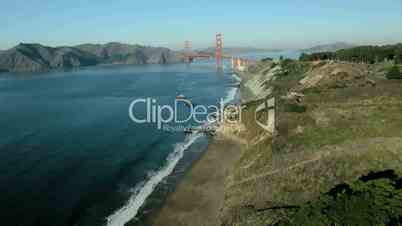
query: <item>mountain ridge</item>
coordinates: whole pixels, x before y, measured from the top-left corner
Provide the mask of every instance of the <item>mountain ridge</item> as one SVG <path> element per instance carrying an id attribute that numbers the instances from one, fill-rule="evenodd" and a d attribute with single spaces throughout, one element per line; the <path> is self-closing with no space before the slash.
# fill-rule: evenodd
<path id="1" fill-rule="evenodd" d="M 0 71 L 17 72 L 32 72 L 62 68 L 71 68 L 83 66 L 92 66 L 100 64 L 132 64 L 136 65 L 145 64 L 166 64 L 177 63 L 182 61 L 180 54 L 167 48 L 159 47 L 152 47 L 137 45 L 133 45 L 115 42 L 103 44 L 86 44 L 71 46 L 51 47 L 36 43 L 21 43 L 14 47 L 8 50 L 0 52 Z"/>

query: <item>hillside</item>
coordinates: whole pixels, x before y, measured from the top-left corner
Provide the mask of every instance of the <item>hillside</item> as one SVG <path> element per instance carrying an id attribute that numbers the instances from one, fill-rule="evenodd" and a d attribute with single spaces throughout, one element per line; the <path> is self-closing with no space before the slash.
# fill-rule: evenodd
<path id="1" fill-rule="evenodd" d="M 100 64 L 163 64 L 176 63 L 181 61 L 180 55 L 166 48 L 144 47 L 145 46 L 123 44 L 119 43 L 109 43 L 104 45 L 86 44 L 73 47 L 50 47 L 37 44 L 31 44 L 21 43 L 15 47 L 0 53 L 0 71 L 21 72 L 30 72 L 61 68 L 72 68 L 82 66 L 90 66 Z"/>
<path id="2" fill-rule="evenodd" d="M 305 49 L 299 50 L 302 52 L 307 53 L 326 52 L 333 52 L 342 49 L 346 49 L 354 47 L 355 45 L 344 42 L 337 42 L 335 43 L 328 44 L 322 45 L 320 45 Z"/>
<path id="3" fill-rule="evenodd" d="M 243 148 L 240 159 L 228 179 L 225 192 L 225 202 L 221 215 L 222 225 L 248 225 L 252 226 L 283 225 L 401 225 L 402 209 L 399 204 L 402 199 L 402 134 L 400 129 L 402 122 L 400 111 L 402 96 L 402 83 L 397 80 L 387 80 L 384 75 L 391 65 L 386 63 L 377 65 L 325 62 L 303 62 L 286 60 L 280 63 L 266 62 L 260 63 L 250 69 L 243 77 L 242 93 L 245 109 L 242 115 L 242 122 L 247 130 L 239 136 L 248 140 L 248 145 Z M 275 97 L 276 101 L 275 132 L 272 136 L 255 123 L 255 118 L 262 120 L 267 119 L 267 113 L 261 112 L 255 115 L 256 109 L 266 97 Z"/>
<path id="4" fill-rule="evenodd" d="M 0 70 L 16 72 L 34 71 L 38 71 L 56 68 L 68 68 L 73 67 L 95 65 L 99 63 L 97 57 L 93 55 L 75 48 L 67 47 L 52 48 L 38 44 L 23 44 L 21 43 L 15 47 L 0 54 Z"/>
<path id="5" fill-rule="evenodd" d="M 179 54 L 166 48 L 158 47 L 149 47 L 137 45 L 132 45 L 113 42 L 102 45 L 98 44 L 86 44 L 75 46 L 75 48 L 79 49 L 86 52 L 90 53 L 96 56 L 100 59 L 102 63 L 111 63 L 134 64 L 163 64 L 176 63 L 181 61 Z"/>

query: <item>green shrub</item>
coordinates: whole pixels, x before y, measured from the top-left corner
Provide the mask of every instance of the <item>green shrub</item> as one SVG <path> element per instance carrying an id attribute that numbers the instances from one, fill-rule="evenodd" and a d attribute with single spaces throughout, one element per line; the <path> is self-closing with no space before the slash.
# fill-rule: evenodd
<path id="1" fill-rule="evenodd" d="M 327 193 L 320 196 L 318 200 L 310 202 L 297 208 L 287 219 L 275 224 L 279 226 L 288 226 L 292 225 L 303 226 L 308 226 L 312 225 L 317 226 L 337 225 L 370 226 L 386 225 L 388 226 L 401 225 L 402 221 L 402 192 L 401 185 L 402 179 L 397 176 L 393 170 L 388 170 L 380 172 L 371 173 L 350 184 L 342 184 L 337 186 Z"/>
<path id="2" fill-rule="evenodd" d="M 306 106 L 298 104 L 292 103 L 288 104 L 286 104 L 285 107 L 285 112 L 287 112 L 302 113 L 306 112 L 307 108 Z"/>
<path id="3" fill-rule="evenodd" d="M 262 62 L 273 61 L 273 58 L 269 57 L 267 57 L 261 60 Z"/>
<path id="4" fill-rule="evenodd" d="M 277 66 L 279 64 L 274 62 L 271 64 L 270 70 L 271 69 Z"/>
<path id="5" fill-rule="evenodd" d="M 284 68 L 285 67 L 295 62 L 294 60 L 287 58 L 283 60 L 282 60 L 281 64 Z"/>
<path id="6" fill-rule="evenodd" d="M 387 72 L 386 77 L 388 79 L 402 79 L 402 74 L 398 66 L 396 65 L 394 66 Z"/>

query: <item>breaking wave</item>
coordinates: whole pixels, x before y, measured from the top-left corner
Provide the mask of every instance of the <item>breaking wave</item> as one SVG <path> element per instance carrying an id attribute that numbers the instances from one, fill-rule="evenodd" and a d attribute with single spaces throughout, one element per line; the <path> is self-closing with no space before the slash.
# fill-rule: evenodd
<path id="1" fill-rule="evenodd" d="M 122 208 L 118 210 L 107 218 L 107 226 L 122 226 L 136 216 L 139 210 L 146 200 L 149 197 L 156 187 L 161 181 L 172 173 L 175 167 L 184 154 L 184 151 L 190 147 L 202 134 L 194 133 L 186 138 L 184 142 L 178 143 L 176 144 L 173 152 L 168 155 L 167 160 L 167 164 L 158 171 L 152 174 L 149 179 L 145 182 L 139 184 L 134 190 L 133 194 L 129 200 Z"/>

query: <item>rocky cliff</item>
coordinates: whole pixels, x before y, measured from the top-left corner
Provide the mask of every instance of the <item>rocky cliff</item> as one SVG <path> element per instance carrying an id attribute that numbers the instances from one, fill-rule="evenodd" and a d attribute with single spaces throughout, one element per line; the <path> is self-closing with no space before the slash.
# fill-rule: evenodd
<path id="1" fill-rule="evenodd" d="M 38 71 L 61 68 L 70 68 L 82 66 L 88 66 L 100 64 L 163 64 L 176 63 L 181 61 L 180 55 L 166 48 L 145 47 L 145 46 L 123 44 L 119 43 L 110 43 L 103 45 L 91 44 L 87 44 L 71 47 L 49 47 L 38 44 L 30 44 L 22 43 L 6 51 L 0 52 L 0 71 L 21 72 L 29 72 Z"/>

